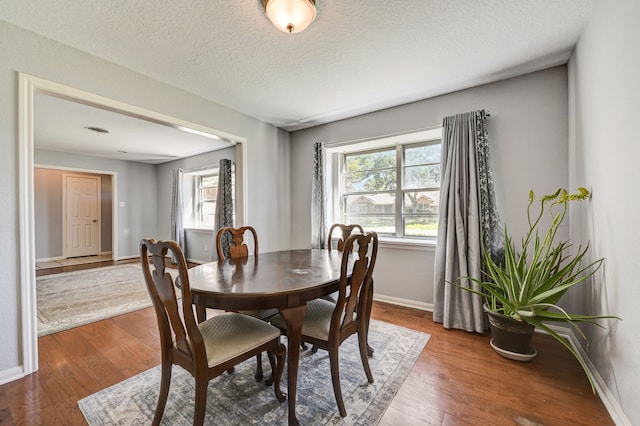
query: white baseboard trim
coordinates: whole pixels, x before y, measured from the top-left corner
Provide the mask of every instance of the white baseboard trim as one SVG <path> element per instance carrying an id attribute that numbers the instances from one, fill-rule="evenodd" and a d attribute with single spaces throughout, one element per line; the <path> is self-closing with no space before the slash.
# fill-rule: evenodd
<path id="1" fill-rule="evenodd" d="M 140 257 L 139 253 L 138 255 L 131 255 L 125 256 L 121 256 L 116 260 L 126 260 L 138 258 Z"/>
<path id="2" fill-rule="evenodd" d="M 429 303 L 421 302 L 389 296 L 374 293 L 373 300 L 392 304 L 416 309 L 426 311 L 433 312 L 433 304 Z"/>
<path id="3" fill-rule="evenodd" d="M 36 259 L 36 263 L 41 262 L 53 262 L 67 259 L 63 256 L 55 256 L 57 257 L 41 258 Z"/>
<path id="4" fill-rule="evenodd" d="M 566 338 L 585 364 L 589 372 L 593 378 L 597 394 L 605 406 L 615 424 L 619 426 L 632 426 L 624 411 L 591 361 L 588 355 L 580 344 L 573 330 L 569 328 L 555 325 L 548 326 L 555 331 L 561 336 Z M 536 329 L 536 332 L 547 334 L 544 330 Z"/>
<path id="5" fill-rule="evenodd" d="M 12 367 L 6 370 L 0 371 L 0 385 L 1 385 L 23 378 L 25 375 L 24 369 L 20 366 L 16 367 Z"/>

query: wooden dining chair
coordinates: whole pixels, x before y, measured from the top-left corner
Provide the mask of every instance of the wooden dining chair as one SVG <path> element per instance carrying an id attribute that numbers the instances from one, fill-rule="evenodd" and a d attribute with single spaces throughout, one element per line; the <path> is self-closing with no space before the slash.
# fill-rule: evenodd
<path id="1" fill-rule="evenodd" d="M 354 229 L 358 230 L 360 234 L 364 234 L 364 231 L 361 225 L 357 224 L 346 225 L 344 224 L 334 223 L 330 228 L 328 234 L 328 241 L 327 248 L 331 251 L 333 247 L 333 235 L 335 230 L 338 229 L 341 231 L 341 237 L 337 241 L 336 249 L 339 251 L 343 251 L 345 242 L 347 238 L 351 235 Z"/>
<path id="2" fill-rule="evenodd" d="M 333 247 L 333 235 L 336 230 L 340 230 L 340 237 L 337 241 L 335 249 L 339 251 L 343 251 L 346 239 L 356 230 L 361 234 L 365 234 L 363 227 L 357 224 L 344 225 L 346 224 L 335 223 L 330 228 L 328 234 L 328 240 L 327 247 L 330 252 Z M 373 284 L 372 284 L 371 293 L 367 300 L 367 307 L 370 311 L 372 307 L 372 302 Z M 327 300 L 335 302 L 337 298 L 337 294 L 332 294 L 324 297 Z M 372 347 L 368 344 L 367 351 L 369 356 L 372 356 L 374 351 Z M 316 352 L 318 348 L 314 346 L 312 349 L 313 352 Z M 368 330 L 368 323 L 367 328 Z"/>
<path id="3" fill-rule="evenodd" d="M 244 226 L 239 228 L 227 227 L 223 227 L 219 229 L 216 235 L 216 245 L 218 256 L 218 261 L 222 263 L 225 259 L 223 243 L 223 239 L 226 233 L 229 233 L 231 237 L 231 243 L 228 249 L 230 259 L 238 261 L 248 257 L 249 255 L 249 249 L 245 241 L 245 234 L 251 234 L 253 239 L 253 254 L 255 257 L 258 253 L 258 238 L 256 230 L 250 226 Z M 242 314 L 248 315 L 267 322 L 273 316 L 278 313 L 278 309 L 267 309 L 263 310 L 241 311 Z M 256 381 L 263 381 L 262 355 L 258 354 L 256 360 L 257 364 L 255 376 Z M 269 360 L 273 367 L 274 360 L 270 357 Z"/>
<path id="4" fill-rule="evenodd" d="M 378 238 L 376 232 L 370 232 L 365 234 L 351 235 L 346 239 L 343 249 L 338 299 L 336 304 L 324 299 L 316 299 L 307 303 L 307 310 L 302 327 L 302 341 L 329 352 L 333 388 L 336 401 L 341 416 L 345 417 L 347 413 L 343 402 L 339 374 L 339 347 L 343 341 L 353 334 L 357 334 L 361 359 L 364 370 L 369 383 L 374 381 L 368 361 L 367 347 L 368 331 L 368 322 L 371 312 L 367 305 L 366 298 L 372 284 L 372 276 L 377 256 Z M 271 319 L 271 323 L 286 333 L 286 325 L 280 314 Z M 350 276 L 348 267 L 350 258 L 354 258 Z M 354 251 L 355 242 L 357 246 Z"/>
<path id="5" fill-rule="evenodd" d="M 231 235 L 231 244 L 228 248 L 229 252 L 229 258 L 235 259 L 249 256 L 248 246 L 244 243 L 244 237 L 247 232 L 251 233 L 253 237 L 253 253 L 254 255 L 258 254 L 258 239 L 256 230 L 250 226 L 244 226 L 239 228 L 227 227 L 223 227 L 219 229 L 216 235 L 216 244 L 218 260 L 221 262 L 225 260 L 225 255 L 223 245 L 223 238 L 227 232 Z"/>
<path id="6" fill-rule="evenodd" d="M 285 360 L 285 347 L 280 341 L 280 330 L 265 322 L 242 314 L 230 312 L 219 314 L 198 324 L 195 317 L 186 262 L 182 251 L 175 241 L 156 241 L 152 239 L 142 239 L 140 245 L 140 256 L 146 285 L 154 306 L 160 333 L 162 361 L 160 391 L 152 425 L 159 425 L 166 405 L 170 384 L 172 367 L 175 363 L 187 371 L 195 378 L 195 394 L 194 425 L 202 425 L 204 420 L 208 385 L 211 380 L 236 365 L 264 351 L 275 354 L 276 367 L 272 372 L 272 380 L 276 398 L 282 403 L 286 398 L 279 387 Z M 172 276 L 166 270 L 167 254 L 172 255 L 177 261 L 178 271 L 181 282 L 182 300 L 178 300 Z"/>

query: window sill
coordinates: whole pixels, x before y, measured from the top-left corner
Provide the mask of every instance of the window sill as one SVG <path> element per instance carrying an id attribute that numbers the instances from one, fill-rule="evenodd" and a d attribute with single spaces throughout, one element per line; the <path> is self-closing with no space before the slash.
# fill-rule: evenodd
<path id="1" fill-rule="evenodd" d="M 192 227 L 189 227 L 185 228 L 185 231 L 199 233 L 213 234 L 214 232 L 214 230 L 210 228 L 202 228 Z"/>
<path id="2" fill-rule="evenodd" d="M 397 238 L 379 237 L 379 246 L 383 248 L 404 249 L 414 250 L 435 251 L 436 243 L 435 241 L 418 239 L 402 238 L 403 239 Z"/>

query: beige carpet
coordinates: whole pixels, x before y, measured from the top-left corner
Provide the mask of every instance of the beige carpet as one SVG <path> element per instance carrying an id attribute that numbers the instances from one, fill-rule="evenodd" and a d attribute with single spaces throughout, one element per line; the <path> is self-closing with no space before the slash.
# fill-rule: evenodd
<path id="1" fill-rule="evenodd" d="M 151 301 L 148 294 L 140 264 L 126 264 L 38 277 L 36 286 L 37 298 L 38 336 L 42 336 L 57 332 L 151 306 Z M 176 275 L 178 271 L 170 270 L 172 274 Z"/>

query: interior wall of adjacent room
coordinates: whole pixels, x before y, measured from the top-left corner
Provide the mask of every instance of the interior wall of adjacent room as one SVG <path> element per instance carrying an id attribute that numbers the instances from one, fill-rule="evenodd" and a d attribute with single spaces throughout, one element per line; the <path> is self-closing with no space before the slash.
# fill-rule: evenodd
<path id="1" fill-rule="evenodd" d="M 116 173 L 117 177 L 118 227 L 114 230 L 117 234 L 119 258 L 137 256 L 139 240 L 145 236 L 157 234 L 157 174 L 155 165 L 119 160 L 67 153 L 49 150 L 37 149 L 34 154 L 36 164 L 60 167 L 68 169 L 97 170 L 103 170 Z M 36 240 L 42 237 L 36 236 Z"/>
<path id="2" fill-rule="evenodd" d="M 63 237 L 63 173 L 69 173 L 67 171 L 45 168 L 34 168 L 34 218 L 36 259 L 44 259 L 61 258 L 64 253 L 63 246 L 64 242 Z M 100 253 L 111 252 L 112 240 L 112 184 L 110 175 L 101 174 L 101 184 L 100 193 L 101 207 L 100 228 L 101 238 Z"/>
<path id="3" fill-rule="evenodd" d="M 204 154 L 185 158 L 157 165 L 158 179 L 158 193 L 157 198 L 158 202 L 158 239 L 171 239 L 171 217 L 173 172 L 174 168 L 182 168 L 185 172 L 210 168 L 218 168 L 221 159 L 229 159 L 235 162 L 236 154 L 235 146 Z M 211 261 L 218 258 L 215 249 L 215 231 L 203 229 L 188 229 L 186 236 L 186 252 L 189 260 L 201 262 Z M 190 206 L 192 202 L 191 198 L 192 194 L 184 194 L 183 200 L 184 206 Z"/>

